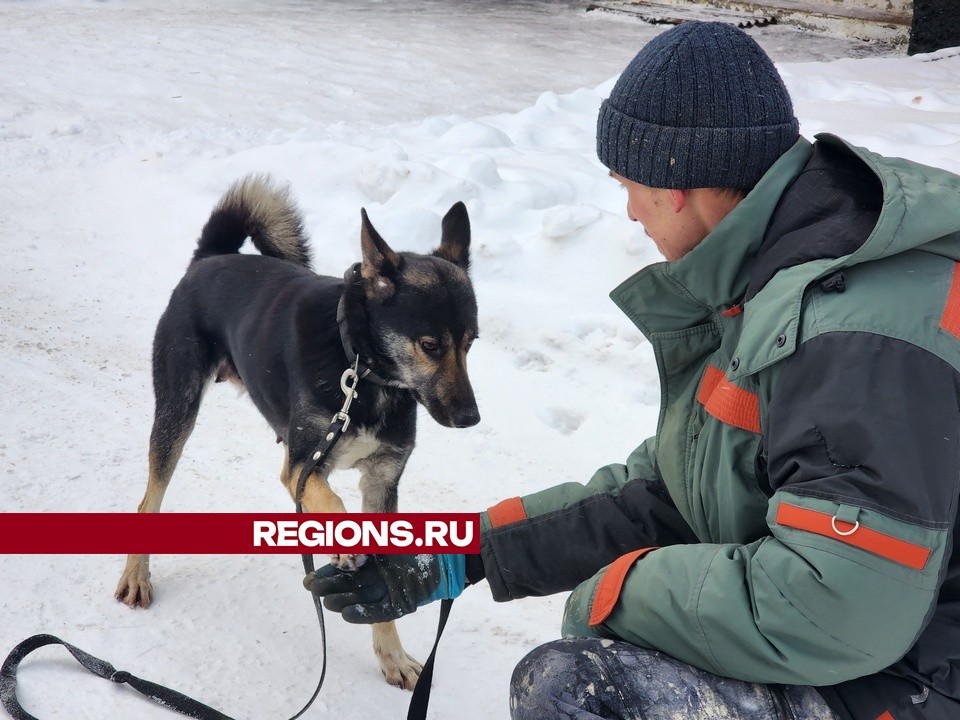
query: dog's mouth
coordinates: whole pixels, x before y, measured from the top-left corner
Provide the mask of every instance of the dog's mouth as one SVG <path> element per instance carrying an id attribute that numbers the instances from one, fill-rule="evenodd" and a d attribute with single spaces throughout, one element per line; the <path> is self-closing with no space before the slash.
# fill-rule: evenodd
<path id="1" fill-rule="evenodd" d="M 471 413 L 462 413 L 453 418 L 452 423 L 448 426 L 458 429 L 463 429 L 477 425 L 480 421 L 480 415 L 478 410 L 475 406 Z"/>
<path id="2" fill-rule="evenodd" d="M 436 422 L 446 427 L 461 429 L 474 426 L 479 423 L 480 419 L 479 411 L 474 401 L 445 403 L 436 398 L 426 398 L 418 390 L 413 390 L 413 396 L 429 413 Z"/>

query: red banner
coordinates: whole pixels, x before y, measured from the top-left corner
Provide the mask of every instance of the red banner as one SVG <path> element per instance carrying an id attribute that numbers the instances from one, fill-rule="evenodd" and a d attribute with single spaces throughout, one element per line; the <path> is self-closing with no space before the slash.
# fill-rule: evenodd
<path id="1" fill-rule="evenodd" d="M 368 554 L 405 554 L 428 553 L 472 554 L 479 552 L 479 514 L 466 513 L 329 514 L 259 513 L 0 513 L 0 554 Z"/>

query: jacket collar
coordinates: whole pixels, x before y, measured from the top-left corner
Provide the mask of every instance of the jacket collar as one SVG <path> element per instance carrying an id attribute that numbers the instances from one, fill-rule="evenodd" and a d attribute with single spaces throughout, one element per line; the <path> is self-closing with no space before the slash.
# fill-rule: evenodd
<path id="1" fill-rule="evenodd" d="M 673 262 L 662 262 L 645 267 L 612 291 L 610 297 L 645 335 L 686 329 L 702 323 L 716 310 L 733 304 L 741 298 L 746 290 L 752 261 L 763 240 L 765 229 L 781 195 L 805 165 L 811 153 L 811 144 L 802 138 L 777 161 L 754 188 L 701 243 L 683 257 Z"/>
<path id="2" fill-rule="evenodd" d="M 895 255 L 910 250 L 921 250 L 960 260 L 960 209 L 955 201 L 960 185 L 960 178 L 945 171 L 898 158 L 886 158 L 860 147 L 853 146 L 832 134 L 817 135 L 817 141 L 845 148 L 861 160 L 879 178 L 883 191 L 883 202 L 875 226 L 866 241 L 850 254 L 835 258 L 822 258 L 781 270 L 744 306 L 743 329 L 736 351 L 739 361 L 737 370 L 728 369 L 727 378 L 733 380 L 755 373 L 793 353 L 797 347 L 801 309 L 806 288 L 811 284 L 841 269 Z"/>
<path id="3" fill-rule="evenodd" d="M 841 269 L 916 248 L 960 261 L 960 207 L 954 201 L 960 188 L 960 178 L 948 172 L 897 158 L 886 158 L 824 133 L 816 140 L 847 148 L 878 176 L 885 196 L 876 225 L 865 242 L 852 253 L 841 257 L 817 259 L 778 271 L 744 307 L 742 331 L 736 350 L 737 368 L 725 370 L 731 381 L 756 372 L 791 354 L 796 349 L 804 291 L 812 283 Z M 651 264 L 626 280 L 611 293 L 611 298 L 650 340 L 658 333 L 686 331 L 710 321 L 719 325 L 717 312 L 737 302 L 746 291 L 752 266 L 779 198 L 808 162 L 813 146 L 802 138 L 778 160 L 745 199 L 693 250 L 677 261 Z"/>

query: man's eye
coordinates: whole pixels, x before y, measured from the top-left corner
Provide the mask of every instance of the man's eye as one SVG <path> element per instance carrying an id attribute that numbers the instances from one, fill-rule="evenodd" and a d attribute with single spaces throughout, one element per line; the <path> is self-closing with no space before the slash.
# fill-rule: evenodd
<path id="1" fill-rule="evenodd" d="M 424 338 L 419 341 L 420 346 L 425 353 L 432 354 L 436 354 L 439 349 L 439 345 L 437 341 L 431 338 Z"/>

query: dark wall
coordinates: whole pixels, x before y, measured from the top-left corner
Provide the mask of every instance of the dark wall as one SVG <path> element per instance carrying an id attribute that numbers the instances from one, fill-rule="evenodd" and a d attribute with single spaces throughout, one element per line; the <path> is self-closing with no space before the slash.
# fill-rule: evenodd
<path id="1" fill-rule="evenodd" d="M 914 9 L 908 54 L 925 53 L 943 48 L 960 46 L 960 0 L 913 0 Z"/>

